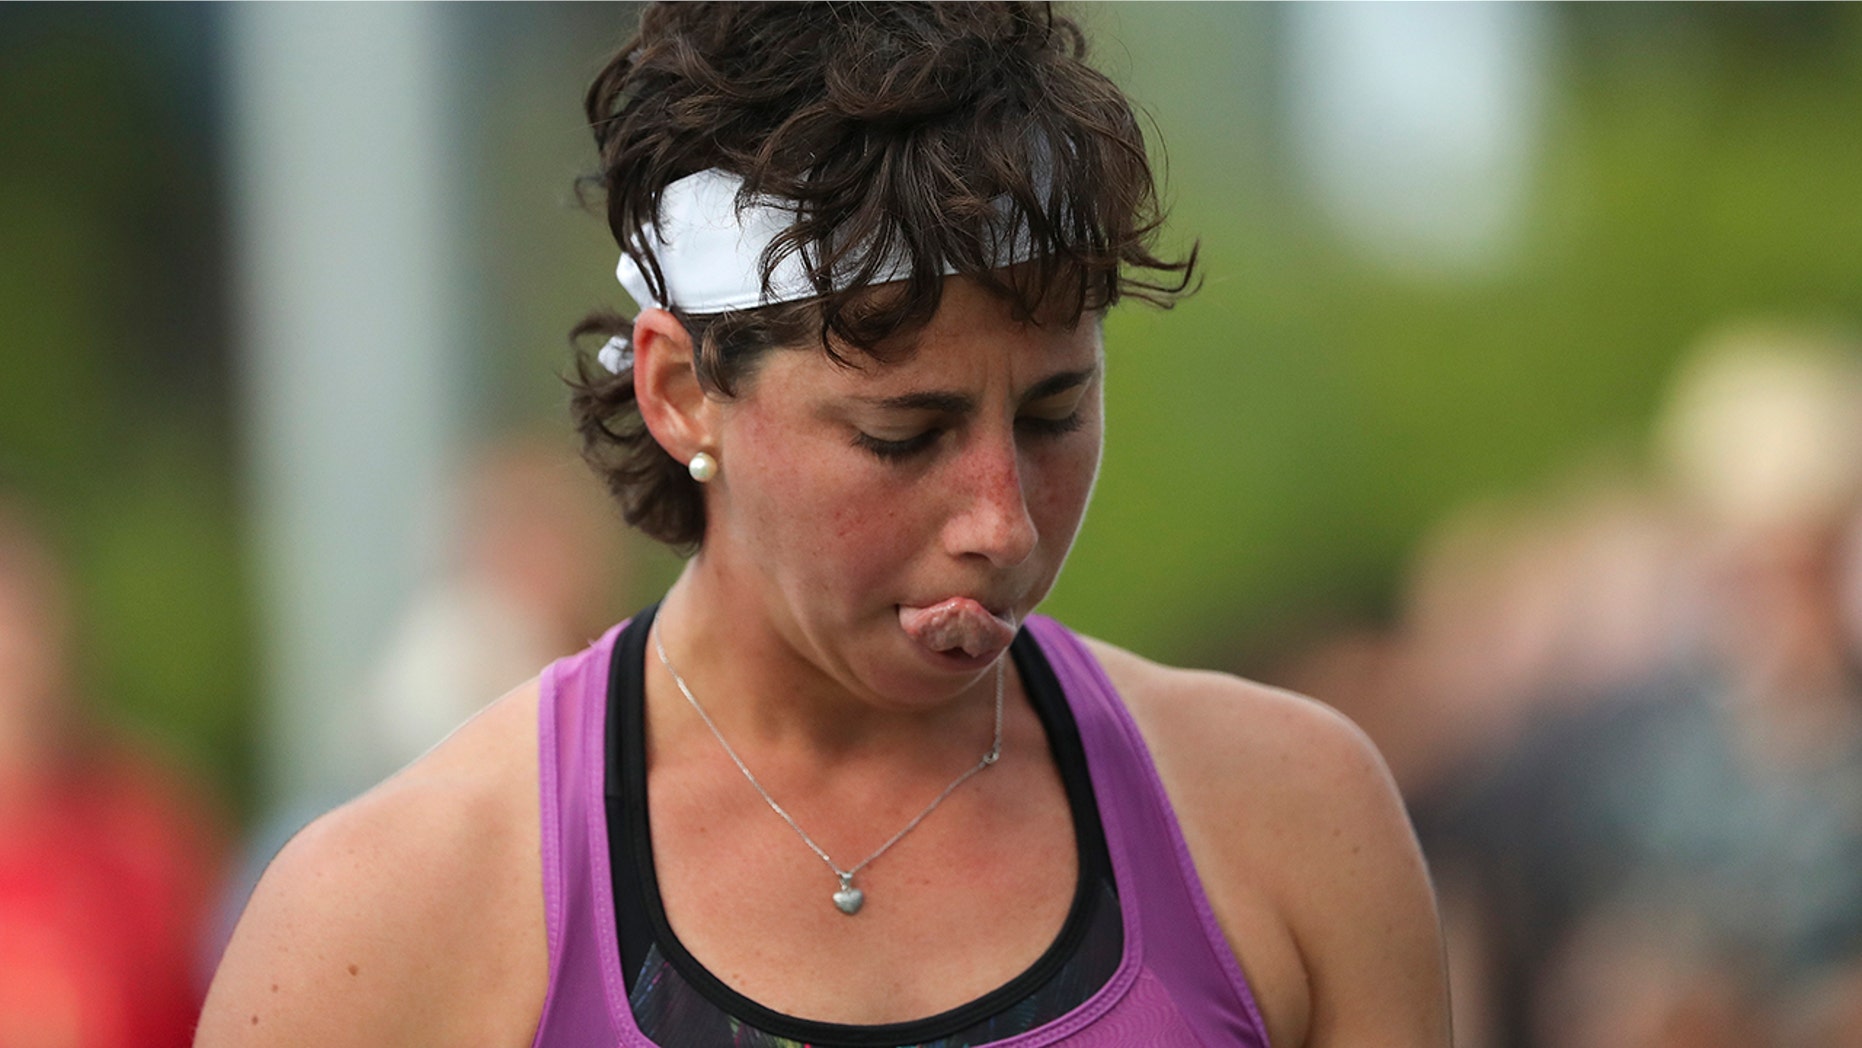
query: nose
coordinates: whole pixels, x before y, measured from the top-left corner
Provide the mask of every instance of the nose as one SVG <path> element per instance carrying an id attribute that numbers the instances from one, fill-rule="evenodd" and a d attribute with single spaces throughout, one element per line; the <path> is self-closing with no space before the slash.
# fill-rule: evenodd
<path id="1" fill-rule="evenodd" d="M 947 528 L 947 545 L 958 556 L 980 556 L 999 568 L 1021 564 L 1034 552 L 1039 533 L 1030 513 L 1028 493 L 1015 442 L 1011 436 L 1005 440 L 985 440 L 957 462 L 956 487 L 960 500 Z"/>

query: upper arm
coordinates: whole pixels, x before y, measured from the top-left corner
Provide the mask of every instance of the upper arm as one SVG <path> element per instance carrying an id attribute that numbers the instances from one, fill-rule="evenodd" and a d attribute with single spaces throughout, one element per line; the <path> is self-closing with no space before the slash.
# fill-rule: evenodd
<path id="1" fill-rule="evenodd" d="M 1374 745 L 1353 724 L 1329 710 L 1309 703 L 1309 721 L 1291 742 L 1310 761 L 1307 779 L 1290 785 L 1285 796 L 1287 826 L 1301 828 L 1289 866 L 1292 875 L 1282 886 L 1292 930 L 1308 966 L 1312 1004 L 1309 1046 L 1449 1044 L 1447 983 L 1439 920 L 1426 866 L 1396 787 Z"/>
<path id="2" fill-rule="evenodd" d="M 418 864 L 394 838 L 392 821 L 378 812 L 337 811 L 306 828 L 275 859 L 256 888 L 225 952 L 208 997 L 196 1041 L 197 1046 L 333 1044 L 388 1045 L 421 1043 L 422 1012 L 441 995 L 411 991 L 422 984 L 420 964 L 436 952 L 422 941 L 421 899 L 403 890 L 420 876 L 388 876 L 392 866 Z"/>
<path id="3" fill-rule="evenodd" d="M 1311 700 L 1223 675 L 1164 669 L 1120 653 L 1103 658 L 1111 671 L 1121 658 L 1132 662 L 1114 675 L 1149 744 L 1215 913 L 1249 978 L 1277 1046 L 1439 1046 L 1449 1044 L 1446 979 L 1435 903 L 1422 856 L 1394 783 L 1370 740 L 1345 718 Z"/>
<path id="4" fill-rule="evenodd" d="M 434 753 L 373 792 L 309 825 L 282 850 L 261 879 L 229 943 L 209 992 L 196 1039 L 197 1048 L 342 1044 L 359 1046 L 522 1045 L 531 1040 L 548 972 L 536 838 L 534 757 L 525 765 L 522 738 L 498 739 L 498 723 L 516 718 L 495 708 Z"/>

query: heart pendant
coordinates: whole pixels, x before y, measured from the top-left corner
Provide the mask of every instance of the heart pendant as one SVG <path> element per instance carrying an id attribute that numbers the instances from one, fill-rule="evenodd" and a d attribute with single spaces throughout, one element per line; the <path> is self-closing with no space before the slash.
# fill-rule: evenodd
<path id="1" fill-rule="evenodd" d="M 843 913 L 850 916 L 858 913 L 864 903 L 864 894 L 862 890 L 848 885 L 844 885 L 833 894 L 833 900 L 836 907 Z"/>

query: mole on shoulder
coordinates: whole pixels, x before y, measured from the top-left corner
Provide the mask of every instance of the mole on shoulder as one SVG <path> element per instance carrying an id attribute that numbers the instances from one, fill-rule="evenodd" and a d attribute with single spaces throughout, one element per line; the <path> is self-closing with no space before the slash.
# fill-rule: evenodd
<path id="1" fill-rule="evenodd" d="M 359 974 L 359 966 L 352 963 L 347 966 L 348 973 L 352 976 Z"/>

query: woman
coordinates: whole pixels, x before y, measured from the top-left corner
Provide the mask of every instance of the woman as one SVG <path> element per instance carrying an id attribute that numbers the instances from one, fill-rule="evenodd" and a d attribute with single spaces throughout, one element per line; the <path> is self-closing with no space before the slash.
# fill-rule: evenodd
<path id="1" fill-rule="evenodd" d="M 691 5 L 655 6 L 589 91 L 607 210 L 637 318 L 592 317 L 581 331 L 614 336 L 581 371 L 573 404 L 589 455 L 637 527 L 694 554 L 666 598 L 498 703 L 413 767 L 305 831 L 274 862 L 233 939 L 210 999 L 199 1043 L 440 1045 L 1441 1045 L 1447 1038 L 1438 934 L 1423 866 L 1385 770 L 1363 737 L 1317 704 L 1220 675 L 1166 669 L 1031 615 L 1058 573 L 1085 510 L 1101 452 L 1101 316 L 1124 294 L 1164 302 L 1186 285 L 1192 266 L 1154 256 L 1155 191 L 1129 104 L 1088 65 L 1074 24 L 1033 5 Z"/>

